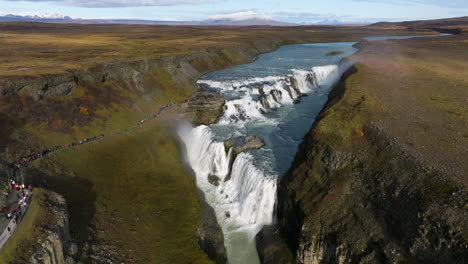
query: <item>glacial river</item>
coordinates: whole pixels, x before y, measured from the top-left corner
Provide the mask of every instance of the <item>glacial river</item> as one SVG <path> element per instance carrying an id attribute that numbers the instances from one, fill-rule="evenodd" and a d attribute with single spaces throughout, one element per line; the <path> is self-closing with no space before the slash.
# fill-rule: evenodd
<path id="1" fill-rule="evenodd" d="M 187 149 L 188 162 L 196 174 L 197 186 L 205 193 L 206 201 L 214 208 L 218 222 L 223 230 L 229 263 L 234 264 L 254 264 L 259 262 L 254 240 L 255 236 L 263 226 L 272 223 L 276 199 L 277 181 L 290 167 L 303 137 L 308 131 L 326 102 L 330 91 L 338 81 L 343 73 L 352 65 L 344 58 L 358 51 L 353 46 L 355 42 L 335 43 L 305 44 L 284 46 L 273 52 L 259 56 L 254 62 L 207 74 L 197 82 L 219 90 L 225 94 L 226 102 L 224 114 L 217 123 L 209 126 L 192 127 L 188 125 L 181 125 L 178 132 Z M 266 145 L 260 149 L 243 152 L 234 157 L 232 151 L 226 152 L 223 142 L 230 138 L 251 135 L 262 137 Z M 401 39 L 409 37 L 373 37 L 368 40 Z M 215 184 L 208 180 L 209 176 L 220 180 Z M 326 56 L 333 51 L 342 52 L 334 56 Z"/>

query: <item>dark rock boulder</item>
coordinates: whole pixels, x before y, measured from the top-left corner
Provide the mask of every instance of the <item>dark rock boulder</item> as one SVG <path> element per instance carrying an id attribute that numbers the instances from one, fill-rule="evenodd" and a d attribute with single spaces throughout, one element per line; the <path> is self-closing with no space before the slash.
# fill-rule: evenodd
<path id="1" fill-rule="evenodd" d="M 257 136 L 245 136 L 247 137 L 243 137 L 233 138 L 225 141 L 224 144 L 226 151 L 227 152 L 230 148 L 234 148 L 233 150 L 235 155 L 237 155 L 242 152 L 249 149 L 258 149 L 264 146 L 265 144 L 261 138 Z"/>
<path id="2" fill-rule="evenodd" d="M 198 243 L 201 249 L 207 254 L 209 258 L 213 260 L 218 264 L 223 264 L 227 263 L 227 256 L 226 249 L 224 245 L 224 236 L 221 228 L 217 222 L 216 216 L 213 208 L 209 206 L 205 200 L 204 195 L 200 190 L 199 194 L 201 198 L 201 203 L 203 211 L 203 218 L 202 223 L 199 227 L 197 231 Z"/>
<path id="3" fill-rule="evenodd" d="M 169 112 L 174 112 L 181 117 L 189 120 L 196 125 L 208 125 L 214 123 L 222 116 L 225 100 L 223 96 L 215 93 L 207 92 L 202 92 L 196 94 L 193 99 L 180 104 L 174 109 L 169 109 L 168 113 Z"/>
<path id="4" fill-rule="evenodd" d="M 260 102 L 264 109 L 270 109 L 271 107 L 269 102 L 268 101 L 266 96 L 261 96 L 259 102 L 260 100 Z"/>
<path id="5" fill-rule="evenodd" d="M 220 178 L 214 175 L 209 175 L 208 178 L 209 183 L 215 186 L 219 186 Z"/>
<path id="6" fill-rule="evenodd" d="M 308 74 L 306 78 L 306 81 L 311 85 L 314 87 L 318 87 L 318 86 L 315 76 L 312 74 Z"/>
<path id="7" fill-rule="evenodd" d="M 303 95 L 298 86 L 297 80 L 293 77 L 289 77 L 290 88 L 295 91 L 295 93 L 299 96 L 297 97 L 302 97 Z"/>
<path id="8" fill-rule="evenodd" d="M 255 236 L 257 252 L 259 253 L 260 262 L 264 264 L 286 264 L 293 263 L 293 257 L 287 245 L 283 241 L 280 236 L 279 230 L 273 226 L 264 226 L 261 231 Z"/>
<path id="9" fill-rule="evenodd" d="M 278 90 L 274 90 L 270 91 L 270 93 L 274 101 L 278 102 L 276 103 L 281 103 L 282 99 L 282 91 Z"/>
<path id="10" fill-rule="evenodd" d="M 257 87 L 258 92 L 262 95 L 265 95 L 264 88 L 264 86 L 262 85 Z"/>

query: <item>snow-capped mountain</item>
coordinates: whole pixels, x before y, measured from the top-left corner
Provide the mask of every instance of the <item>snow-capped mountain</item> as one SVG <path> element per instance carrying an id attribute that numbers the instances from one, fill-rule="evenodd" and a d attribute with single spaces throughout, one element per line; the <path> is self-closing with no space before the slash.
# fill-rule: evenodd
<path id="1" fill-rule="evenodd" d="M 38 17 L 44 19 L 71 19 L 71 18 L 62 14 L 56 13 L 47 13 L 40 15 L 36 15 L 33 17 Z"/>
<path id="2" fill-rule="evenodd" d="M 263 25 L 280 26 L 284 26 L 295 25 L 291 23 L 282 22 L 273 20 L 272 18 L 266 15 L 257 13 L 252 11 L 246 11 L 244 12 L 240 12 L 228 14 L 224 14 L 212 16 L 205 20 L 200 22 L 201 25 L 237 25 L 241 26 L 252 25 Z"/>

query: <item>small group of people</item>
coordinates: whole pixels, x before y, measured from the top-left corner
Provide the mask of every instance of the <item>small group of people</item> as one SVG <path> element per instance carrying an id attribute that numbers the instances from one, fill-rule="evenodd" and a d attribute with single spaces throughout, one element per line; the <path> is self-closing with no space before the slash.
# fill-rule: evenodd
<path id="1" fill-rule="evenodd" d="M 11 179 L 10 180 L 10 185 L 13 190 L 21 191 L 26 190 L 32 191 L 32 187 L 33 188 L 30 184 L 26 189 L 26 186 L 23 184 L 25 183 L 21 184 L 16 182 L 15 180 Z"/>
<path id="2" fill-rule="evenodd" d="M 65 145 L 68 147 L 73 147 L 87 143 L 92 142 L 103 138 L 106 136 L 103 134 L 98 135 L 100 136 L 96 136 L 89 138 L 85 138 L 85 139 L 78 142 L 74 142 L 69 145 Z"/>
<path id="3" fill-rule="evenodd" d="M 152 115 L 152 116 L 141 120 L 138 124 L 139 127 L 148 121 L 154 119 L 160 115 L 166 108 L 176 105 L 178 103 L 169 103 L 171 104 L 167 104 L 160 108 L 159 109 L 156 114 Z"/>
<path id="4" fill-rule="evenodd" d="M 11 179 L 10 182 L 13 191 L 16 191 L 16 196 L 18 199 L 10 208 L 7 203 L 8 203 L 9 193 L 5 191 L 3 194 L 5 195 L 5 199 L 6 205 L 1 208 L 1 212 L 5 214 L 6 219 L 12 219 L 14 224 L 17 225 L 24 215 L 25 210 L 28 204 L 30 196 L 34 188 L 30 185 L 26 187 L 24 183 L 18 183 L 14 181 L 16 180 Z M 11 235 L 11 229 L 9 225 L 7 229 Z"/>

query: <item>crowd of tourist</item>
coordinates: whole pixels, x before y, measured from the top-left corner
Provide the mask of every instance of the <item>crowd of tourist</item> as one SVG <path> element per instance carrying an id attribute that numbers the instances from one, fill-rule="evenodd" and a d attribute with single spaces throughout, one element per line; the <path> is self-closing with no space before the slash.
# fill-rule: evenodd
<path id="1" fill-rule="evenodd" d="M 19 223 L 23 217 L 29 203 L 33 189 L 31 185 L 25 187 L 24 183 L 19 183 L 12 179 L 10 179 L 10 185 L 13 193 L 17 197 L 13 198 L 13 204 L 7 204 L 10 200 L 10 193 L 6 192 L 2 193 L 5 195 L 5 205 L 1 208 L 1 212 L 4 213 L 5 217 L 8 220 L 6 228 L 10 236 L 12 232 L 12 228 L 16 228 Z"/>

